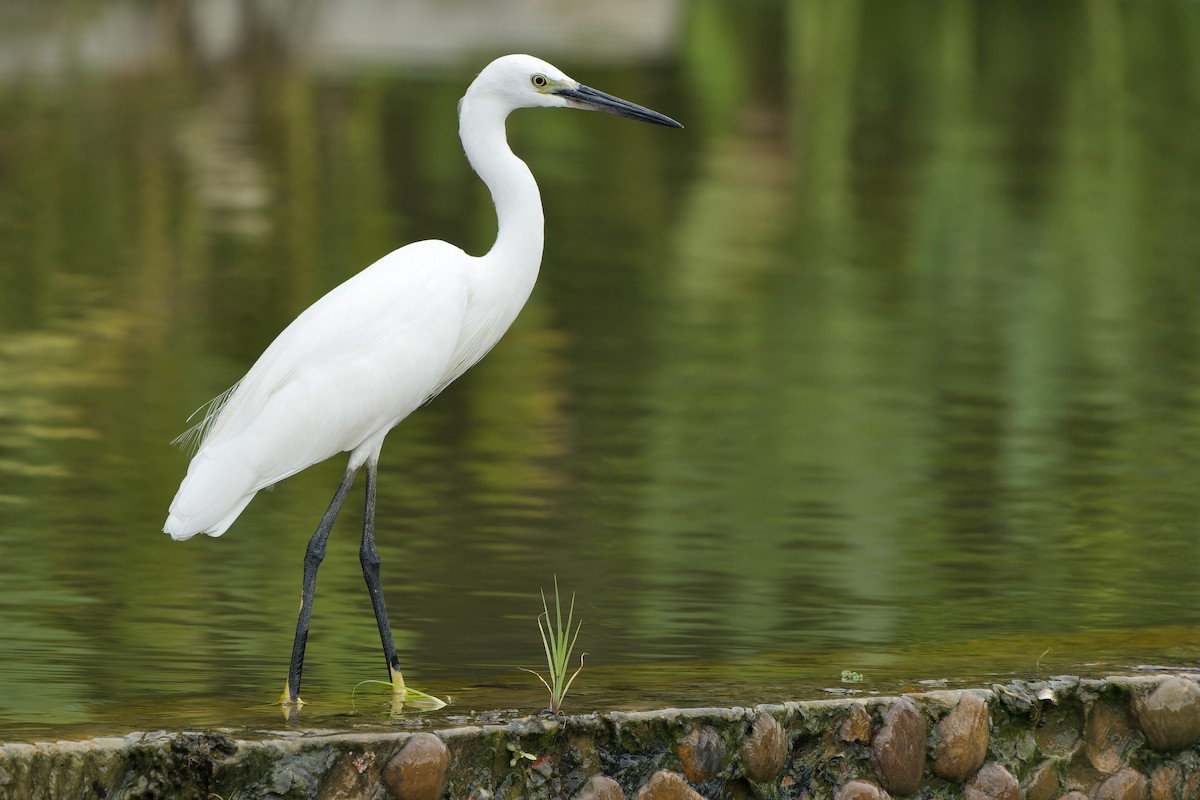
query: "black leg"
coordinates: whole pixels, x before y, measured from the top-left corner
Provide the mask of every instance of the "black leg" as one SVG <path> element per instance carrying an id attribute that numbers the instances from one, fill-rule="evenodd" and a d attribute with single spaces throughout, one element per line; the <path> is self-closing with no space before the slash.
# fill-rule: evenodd
<path id="1" fill-rule="evenodd" d="M 366 464 L 367 475 L 363 533 L 360 551 L 360 561 L 375 613 L 385 658 L 394 693 L 404 693 L 404 685 L 391 629 L 380 579 L 380 558 L 375 544 L 374 531 L 377 479 L 377 460 L 369 459 Z"/>
<path id="2" fill-rule="evenodd" d="M 305 557 L 301 607 L 298 619 L 288 677 L 284 695 L 281 699 L 284 703 L 299 703 L 299 693 L 303 663 L 310 622 L 317 570 L 325 554 L 327 540 L 334 522 L 355 479 L 357 470 L 347 470 L 317 529 L 308 543 Z"/>

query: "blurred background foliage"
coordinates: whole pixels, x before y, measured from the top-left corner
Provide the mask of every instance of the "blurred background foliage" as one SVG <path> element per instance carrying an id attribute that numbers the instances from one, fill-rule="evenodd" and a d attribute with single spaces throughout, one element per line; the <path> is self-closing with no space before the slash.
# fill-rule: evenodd
<path id="1" fill-rule="evenodd" d="M 153 725 L 256 724 L 283 683 L 304 546 L 344 466 L 337 458 L 260 495 L 225 538 L 174 544 L 158 531 L 187 459 L 169 443 L 192 410 L 236 380 L 280 329 L 321 294 L 397 245 L 440 237 L 482 254 L 496 232 L 490 198 L 461 157 L 454 106 L 477 69 L 502 52 L 534 51 L 589 84 L 668 113 L 688 125 L 679 133 L 595 115 L 522 111 L 510 119 L 510 142 L 537 174 L 546 207 L 547 245 L 539 287 L 511 333 L 485 361 L 391 435 L 382 460 L 380 546 L 397 639 L 412 681 L 465 707 L 539 707 L 538 686 L 514 668 L 538 663 L 537 590 L 558 581 L 578 593 L 590 666 L 572 692 L 583 707 L 752 702 L 817 693 L 852 667 L 880 688 L 1035 671 L 1071 672 L 1194 662 L 1197 646 L 1200 377 L 1200 2 L 908 0 L 644 0 L 612 3 L 187 0 L 39 3 L 9 0 L 0 11 L 0 735 L 68 725 L 110 731 Z M 347 712 L 352 684 L 382 671 L 357 559 L 354 514 L 344 515 L 321 573 L 307 671 L 310 720 Z"/>

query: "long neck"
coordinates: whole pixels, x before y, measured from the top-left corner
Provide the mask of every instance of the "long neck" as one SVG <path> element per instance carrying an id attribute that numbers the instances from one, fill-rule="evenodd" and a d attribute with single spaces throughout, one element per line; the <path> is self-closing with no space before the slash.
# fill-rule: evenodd
<path id="1" fill-rule="evenodd" d="M 544 219 L 538 186 L 526 164 L 513 154 L 507 143 L 505 128 L 506 109 L 468 92 L 460 107 L 460 136 L 469 162 L 491 192 L 498 219 L 498 233 L 496 242 L 484 259 L 513 268 L 531 270 L 534 277 L 540 264 L 544 238 Z"/>

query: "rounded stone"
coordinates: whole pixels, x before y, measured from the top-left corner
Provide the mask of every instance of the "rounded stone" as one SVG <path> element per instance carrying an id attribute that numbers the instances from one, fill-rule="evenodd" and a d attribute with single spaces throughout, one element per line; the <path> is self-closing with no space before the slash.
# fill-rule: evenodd
<path id="1" fill-rule="evenodd" d="M 1195 798 L 1200 797 L 1200 771 L 1190 770 L 1184 775 L 1182 788 L 1180 793 L 1183 798 Z"/>
<path id="2" fill-rule="evenodd" d="M 1179 768 L 1173 765 L 1162 765 L 1155 769 L 1149 779 L 1149 800 L 1182 800 L 1182 775 Z"/>
<path id="3" fill-rule="evenodd" d="M 788 749 L 787 737 L 778 721 L 770 713 L 763 712 L 756 720 L 750 733 L 742 744 L 742 761 L 747 777 L 756 782 L 766 782 L 773 781 L 782 769 L 787 759 Z"/>
<path id="4" fill-rule="evenodd" d="M 891 796 L 882 788 L 868 781 L 862 780 L 851 780 L 842 786 L 836 794 L 834 800 L 891 800 Z"/>
<path id="5" fill-rule="evenodd" d="M 704 798 L 692 789 L 683 777 L 677 773 L 666 770 L 660 770 L 652 775 L 648 781 L 640 788 L 635 796 L 635 800 L 704 800 Z"/>
<path id="6" fill-rule="evenodd" d="M 413 735 L 401 749 L 382 770 L 382 780 L 391 798 L 395 800 L 440 800 L 446 788 L 451 760 L 449 750 L 439 737 L 431 733 L 422 732 Z"/>
<path id="7" fill-rule="evenodd" d="M 986 758 L 989 737 L 987 705 L 978 697 L 972 694 L 964 694 L 952 711 L 935 725 L 938 740 L 931 763 L 931 768 L 935 775 L 953 782 L 962 783 L 983 764 Z"/>
<path id="8" fill-rule="evenodd" d="M 1084 734 L 1087 756 L 1094 767 L 1102 773 L 1114 773 L 1123 766 L 1125 753 L 1132 743 L 1135 733 L 1133 722 L 1125 705 L 1119 705 L 1098 700 L 1093 706 L 1086 720 Z"/>
<path id="9" fill-rule="evenodd" d="M 728 754 L 728 748 L 725 741 L 712 727 L 704 726 L 695 729 L 681 740 L 677 748 L 677 753 L 680 759 L 682 771 L 691 783 L 701 783 L 716 776 L 723 766 Z"/>
<path id="10" fill-rule="evenodd" d="M 839 730 L 839 735 L 842 741 L 849 743 L 854 742 L 866 743 L 870 741 L 871 729 L 871 720 L 870 715 L 862 703 L 854 703 L 851 707 L 848 715 L 843 721 Z"/>
<path id="11" fill-rule="evenodd" d="M 1063 791 L 1072 790 L 1089 790 L 1097 785 L 1106 775 L 1096 769 L 1091 763 L 1085 751 L 1081 748 L 1068 762 L 1058 761 L 1058 768 L 1061 772 Z"/>
<path id="12" fill-rule="evenodd" d="M 1144 775 L 1130 768 L 1125 768 L 1111 775 L 1099 784 L 1093 792 L 1093 800 L 1148 800 L 1148 788 L 1147 781 Z"/>
<path id="13" fill-rule="evenodd" d="M 1135 701 L 1134 706 L 1137 719 L 1151 746 L 1161 751 L 1178 750 L 1189 746 L 1200 739 L 1200 687 L 1191 681 L 1175 675 L 1164 680 L 1148 695 Z"/>
<path id="14" fill-rule="evenodd" d="M 587 782 L 575 796 L 574 800 L 625 800 L 625 795 L 619 784 L 611 778 L 603 775 L 595 775 Z"/>
<path id="15" fill-rule="evenodd" d="M 920 784 L 925 765 L 927 725 L 925 718 L 912 702 L 902 697 L 892 704 L 885 715 L 883 724 L 873 737 L 871 744 L 871 759 L 884 788 L 893 794 L 906 795 L 914 793 Z"/>
<path id="16" fill-rule="evenodd" d="M 1085 725 L 1085 717 L 1083 711 L 1075 705 L 1067 707 L 1043 707 L 1038 723 L 1033 732 L 1036 743 L 1044 755 L 1065 757 L 1073 754 L 1078 747 Z"/>
<path id="17" fill-rule="evenodd" d="M 1052 800 L 1057 796 L 1060 789 L 1060 781 L 1052 763 L 1047 760 L 1034 769 L 1025 787 L 1025 800 Z"/>
<path id="18" fill-rule="evenodd" d="M 986 764 L 963 786 L 962 800 L 1020 800 L 1021 796 L 1020 786 L 1016 778 L 1003 766 L 994 762 Z"/>
<path id="19" fill-rule="evenodd" d="M 1091 800 L 1084 793 L 1077 791 L 1072 791 L 1060 796 L 1057 800 Z"/>

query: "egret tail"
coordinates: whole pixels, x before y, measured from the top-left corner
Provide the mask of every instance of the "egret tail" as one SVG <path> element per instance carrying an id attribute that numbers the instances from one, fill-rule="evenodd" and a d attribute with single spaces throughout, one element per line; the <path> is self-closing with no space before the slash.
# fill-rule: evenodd
<path id="1" fill-rule="evenodd" d="M 162 529 L 176 540 L 185 540 L 202 533 L 212 536 L 220 536 L 230 527 L 256 494 L 259 477 L 256 471 L 235 460 L 221 458 L 216 454 L 201 450 L 193 460 L 169 509 L 169 515 Z"/>

